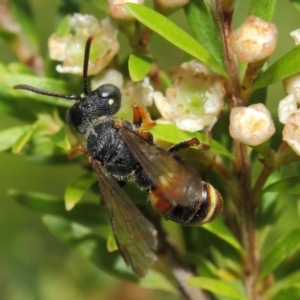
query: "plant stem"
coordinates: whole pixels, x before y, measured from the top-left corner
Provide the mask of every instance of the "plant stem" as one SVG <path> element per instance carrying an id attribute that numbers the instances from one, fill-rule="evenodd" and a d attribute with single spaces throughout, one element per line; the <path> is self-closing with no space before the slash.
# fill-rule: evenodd
<path id="1" fill-rule="evenodd" d="M 241 240 L 245 253 L 243 260 L 243 266 L 244 272 L 243 279 L 248 299 L 255 300 L 261 299 L 256 286 L 259 274 L 260 264 L 260 258 L 257 246 L 255 223 L 255 206 L 251 197 L 251 167 L 248 154 L 247 153 L 247 146 L 237 141 L 234 141 L 234 150 L 237 158 L 233 168 L 237 180 L 239 192 L 236 194 L 238 198 L 235 201 L 238 207 L 238 211 L 240 215 L 240 228 Z"/>

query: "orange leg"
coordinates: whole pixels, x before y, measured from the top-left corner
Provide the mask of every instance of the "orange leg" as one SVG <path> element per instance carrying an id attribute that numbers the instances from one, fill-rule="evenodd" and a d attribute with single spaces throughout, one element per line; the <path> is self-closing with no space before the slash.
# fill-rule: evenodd
<path id="1" fill-rule="evenodd" d="M 156 124 L 155 122 L 151 120 L 151 118 L 149 114 L 143 107 L 136 104 L 133 104 L 133 124 L 139 127 L 140 130 L 146 130 L 155 126 Z"/>
<path id="2" fill-rule="evenodd" d="M 74 157 L 80 153 L 84 153 L 84 154 L 88 155 L 88 152 L 86 148 L 81 144 L 81 145 L 76 146 L 70 149 L 69 152 L 68 157 L 69 159 L 73 159 Z"/>

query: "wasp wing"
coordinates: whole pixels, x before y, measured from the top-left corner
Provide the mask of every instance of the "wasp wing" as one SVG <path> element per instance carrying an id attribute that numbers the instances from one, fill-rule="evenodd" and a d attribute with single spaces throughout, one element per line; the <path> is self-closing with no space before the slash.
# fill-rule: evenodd
<path id="1" fill-rule="evenodd" d="M 92 165 L 97 175 L 102 198 L 105 202 L 112 228 L 120 253 L 127 265 L 131 267 L 136 274 L 141 277 L 145 276 L 149 268 L 157 258 L 154 252 L 157 248 L 157 233 L 153 225 L 145 218 L 123 190 L 97 160 L 92 160 Z"/>
<path id="2" fill-rule="evenodd" d="M 123 126 L 118 130 L 121 137 L 125 142 L 155 185 L 158 186 L 165 195 L 174 205 L 178 204 L 184 206 L 190 204 L 194 199 L 201 198 L 203 191 L 203 184 L 201 178 L 193 168 L 187 163 L 172 153 L 165 150 L 145 140 L 136 133 L 126 126 Z"/>

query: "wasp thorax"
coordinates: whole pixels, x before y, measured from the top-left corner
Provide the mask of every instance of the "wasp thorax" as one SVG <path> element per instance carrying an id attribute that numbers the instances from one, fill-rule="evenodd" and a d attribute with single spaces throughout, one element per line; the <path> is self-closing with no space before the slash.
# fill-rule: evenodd
<path id="1" fill-rule="evenodd" d="M 74 127 L 77 132 L 85 134 L 91 122 L 102 116 L 113 115 L 119 111 L 121 103 L 121 93 L 119 89 L 114 85 L 110 84 L 104 84 L 81 99 L 76 102 L 67 112 L 67 119 L 68 123 Z"/>

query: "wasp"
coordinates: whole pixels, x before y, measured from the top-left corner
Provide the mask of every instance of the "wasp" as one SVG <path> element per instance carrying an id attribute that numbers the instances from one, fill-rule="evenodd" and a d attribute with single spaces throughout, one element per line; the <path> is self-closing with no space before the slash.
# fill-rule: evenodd
<path id="1" fill-rule="evenodd" d="M 173 153 L 191 146 L 199 146 L 200 142 L 195 138 L 175 145 L 167 150 L 161 148 L 154 143 L 152 134 L 146 130 L 155 125 L 146 111 L 138 105 L 133 105 L 133 121 L 131 122 L 118 118 L 114 115 L 119 111 L 121 103 L 121 92 L 115 85 L 105 84 L 90 92 L 87 79 L 89 55 L 93 35 L 86 42 L 83 67 L 83 95 L 68 95 L 46 91 L 30 86 L 21 84 L 14 86 L 14 89 L 21 89 L 44 95 L 64 98 L 77 101 L 67 112 L 67 122 L 79 133 L 84 135 L 85 144 L 84 149 L 97 176 L 99 184 L 101 199 L 105 204 L 119 251 L 127 265 L 139 276 L 145 276 L 149 268 L 156 259 L 157 241 L 157 233 L 152 223 L 145 218 L 121 187 L 132 177 L 142 189 L 146 189 L 149 193 L 150 202 L 155 210 L 167 219 L 186 225 L 199 225 L 214 219 L 221 213 L 223 206 L 223 200 L 218 191 L 210 184 L 202 180 L 194 169 L 182 159 Z"/>

